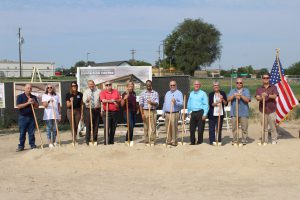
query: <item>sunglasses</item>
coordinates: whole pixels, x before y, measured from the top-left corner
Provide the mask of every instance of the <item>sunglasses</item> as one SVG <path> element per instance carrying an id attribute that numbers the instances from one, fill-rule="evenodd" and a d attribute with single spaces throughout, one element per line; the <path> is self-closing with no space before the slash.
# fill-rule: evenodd
<path id="1" fill-rule="evenodd" d="M 263 77 L 263 79 L 269 79 L 269 77 Z"/>
<path id="2" fill-rule="evenodd" d="M 107 84 L 104 86 L 111 86 L 111 84 Z"/>
<path id="3" fill-rule="evenodd" d="M 77 87 L 77 85 L 72 85 L 72 87 Z"/>
<path id="4" fill-rule="evenodd" d="M 52 89 L 52 87 L 47 87 L 47 89 Z"/>
<path id="5" fill-rule="evenodd" d="M 236 84 L 243 84 L 243 82 L 236 82 Z"/>
<path id="6" fill-rule="evenodd" d="M 172 87 L 177 86 L 175 85 L 169 85 Z"/>

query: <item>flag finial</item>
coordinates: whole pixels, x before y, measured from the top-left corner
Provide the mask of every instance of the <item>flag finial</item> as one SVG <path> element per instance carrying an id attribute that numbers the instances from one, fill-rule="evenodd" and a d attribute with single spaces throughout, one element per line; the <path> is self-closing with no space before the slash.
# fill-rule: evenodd
<path id="1" fill-rule="evenodd" d="M 276 48 L 276 54 L 279 55 L 280 49 L 281 48 Z"/>

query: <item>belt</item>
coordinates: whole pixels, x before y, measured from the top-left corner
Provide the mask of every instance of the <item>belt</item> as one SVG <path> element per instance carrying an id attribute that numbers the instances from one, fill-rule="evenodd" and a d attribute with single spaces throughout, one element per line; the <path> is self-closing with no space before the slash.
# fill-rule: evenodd
<path id="1" fill-rule="evenodd" d="M 149 109 L 152 111 L 157 110 L 155 109 Z M 150 110 L 148 109 L 142 109 L 145 110 Z"/>
<path id="2" fill-rule="evenodd" d="M 177 112 L 171 112 L 174 113 L 179 113 L 179 111 L 175 111 Z M 164 113 L 170 114 L 170 112 L 166 112 Z"/>
<path id="3" fill-rule="evenodd" d="M 191 111 L 195 113 L 197 112 L 200 112 L 204 109 L 202 109 L 197 111 Z"/>

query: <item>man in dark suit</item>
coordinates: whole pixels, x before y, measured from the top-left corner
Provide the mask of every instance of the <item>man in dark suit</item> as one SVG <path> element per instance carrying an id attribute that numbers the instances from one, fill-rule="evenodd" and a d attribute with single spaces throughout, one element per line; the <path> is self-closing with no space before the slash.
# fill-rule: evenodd
<path id="1" fill-rule="evenodd" d="M 220 87 L 219 82 L 215 81 L 214 80 L 213 86 L 213 90 L 214 91 L 209 94 L 209 110 L 208 114 L 209 122 L 209 136 L 210 144 L 215 145 L 216 145 L 215 140 L 216 142 L 216 131 L 218 131 L 218 142 L 221 143 L 222 141 L 222 128 L 224 116 L 225 112 L 223 107 L 227 105 L 227 99 L 226 94 L 224 91 L 220 91 Z M 220 123 L 218 128 L 219 115 L 220 117 Z"/>

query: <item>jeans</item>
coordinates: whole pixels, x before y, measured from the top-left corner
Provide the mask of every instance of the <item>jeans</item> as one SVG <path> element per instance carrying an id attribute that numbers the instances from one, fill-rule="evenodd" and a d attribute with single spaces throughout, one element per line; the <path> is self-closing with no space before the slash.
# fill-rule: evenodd
<path id="1" fill-rule="evenodd" d="M 135 126 L 136 116 L 136 111 L 130 111 L 128 112 L 129 118 L 129 123 L 130 141 L 133 141 L 133 130 Z M 127 112 L 124 112 L 125 123 L 127 124 Z M 126 141 L 128 141 L 128 130 L 127 128 Z"/>
<path id="2" fill-rule="evenodd" d="M 34 136 L 35 128 L 35 122 L 33 117 L 29 116 L 27 116 L 19 115 L 19 120 L 18 118 L 19 125 L 19 129 L 20 133 L 19 142 L 20 142 L 18 146 L 19 149 L 24 149 L 26 137 L 26 132 L 28 132 L 29 142 L 29 143 L 32 149 L 36 147 L 35 142 L 35 134 Z"/>
<path id="3" fill-rule="evenodd" d="M 49 119 L 51 120 L 45 120 L 46 124 L 46 128 L 47 138 L 49 143 L 54 143 L 56 140 L 57 131 L 56 130 L 55 120 L 53 119 Z"/>

